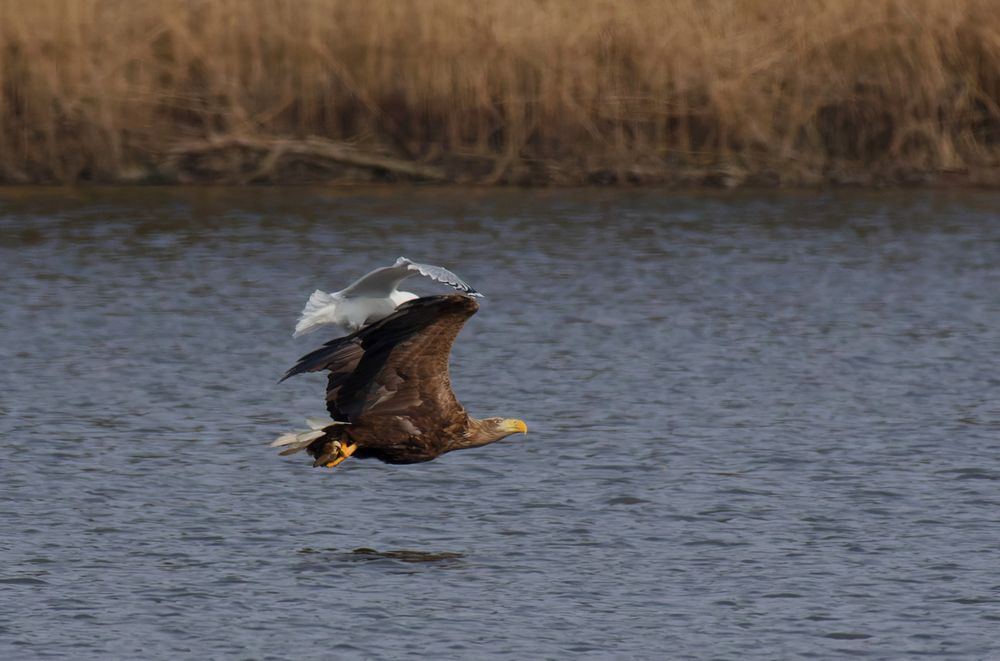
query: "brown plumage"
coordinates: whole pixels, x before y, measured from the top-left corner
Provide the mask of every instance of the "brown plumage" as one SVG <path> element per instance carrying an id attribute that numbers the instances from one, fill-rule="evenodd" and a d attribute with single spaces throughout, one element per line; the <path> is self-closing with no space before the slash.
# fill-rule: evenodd
<path id="1" fill-rule="evenodd" d="M 279 438 L 274 445 L 290 445 L 284 454 L 306 449 L 315 459 L 314 466 L 333 466 L 349 456 L 361 458 L 373 457 L 388 463 L 406 464 L 428 461 L 452 450 L 482 446 L 527 428 L 522 421 L 493 418 L 478 420 L 469 416 L 452 392 L 448 370 L 450 348 L 467 319 L 480 308 L 474 299 L 460 294 L 419 298 L 402 304 L 393 314 L 350 335 L 330 341 L 321 348 L 302 357 L 281 379 L 305 372 L 329 371 L 326 400 L 333 422 L 314 431 Z"/>

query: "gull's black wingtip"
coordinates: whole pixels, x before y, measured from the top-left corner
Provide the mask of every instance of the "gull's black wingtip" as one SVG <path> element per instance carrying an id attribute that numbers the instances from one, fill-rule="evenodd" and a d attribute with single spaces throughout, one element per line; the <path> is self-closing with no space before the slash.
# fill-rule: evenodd
<path id="1" fill-rule="evenodd" d="M 485 295 L 473 287 L 464 283 L 457 285 L 452 285 L 457 289 L 463 293 L 469 296 L 474 297 L 484 297 Z"/>

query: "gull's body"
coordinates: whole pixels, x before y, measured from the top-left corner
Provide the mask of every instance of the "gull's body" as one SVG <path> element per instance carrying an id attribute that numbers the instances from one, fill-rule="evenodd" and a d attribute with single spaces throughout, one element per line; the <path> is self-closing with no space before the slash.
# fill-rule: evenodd
<path id="1" fill-rule="evenodd" d="M 422 264 L 400 257 L 392 266 L 380 268 L 370 272 L 341 291 L 330 293 L 317 290 L 311 295 L 297 322 L 294 333 L 295 337 L 311 332 L 325 325 L 336 325 L 349 332 L 355 332 L 367 325 L 383 319 L 393 313 L 398 306 L 417 297 L 414 293 L 397 289 L 403 280 L 416 275 L 421 275 L 446 284 L 471 296 L 481 296 L 480 293 L 443 267 Z"/>

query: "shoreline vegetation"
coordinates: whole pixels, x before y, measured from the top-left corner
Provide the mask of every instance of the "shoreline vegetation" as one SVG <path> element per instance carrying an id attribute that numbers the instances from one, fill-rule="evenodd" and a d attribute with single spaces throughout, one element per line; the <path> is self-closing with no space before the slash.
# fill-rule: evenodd
<path id="1" fill-rule="evenodd" d="M 362 183 L 384 181 L 533 185 L 811 186 L 1000 185 L 1000 3 L 993 0 L 818 0 L 811 2 L 671 0 L 365 0 L 240 0 L 133 2 L 126 0 L 0 0 L 0 183 Z"/>

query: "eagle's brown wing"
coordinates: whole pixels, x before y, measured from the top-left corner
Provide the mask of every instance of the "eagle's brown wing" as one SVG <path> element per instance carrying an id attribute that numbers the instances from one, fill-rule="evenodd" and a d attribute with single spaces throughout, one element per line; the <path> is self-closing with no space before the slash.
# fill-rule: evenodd
<path id="1" fill-rule="evenodd" d="M 452 392 L 448 370 L 448 360 L 453 341 L 466 321 L 479 307 L 474 299 L 460 294 L 415 298 L 400 306 L 393 314 L 348 336 L 334 340 L 302 358 L 282 379 L 307 371 L 330 370 L 327 389 L 327 408 L 335 420 L 369 426 L 374 424 L 386 432 L 398 428 L 400 432 L 409 434 L 464 425 L 468 417 Z"/>

